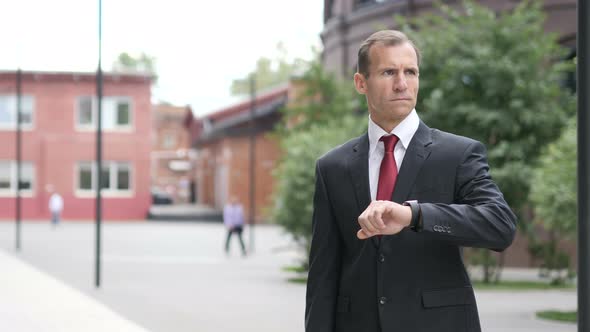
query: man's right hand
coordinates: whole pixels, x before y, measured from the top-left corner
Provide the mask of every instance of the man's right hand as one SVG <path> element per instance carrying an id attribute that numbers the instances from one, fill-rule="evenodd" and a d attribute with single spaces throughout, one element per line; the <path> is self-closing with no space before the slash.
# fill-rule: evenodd
<path id="1" fill-rule="evenodd" d="M 373 201 L 358 218 L 358 221 L 361 228 L 357 233 L 357 237 L 363 240 L 376 235 L 393 235 L 398 233 L 404 228 L 409 226 L 411 222 L 412 216 L 411 208 L 391 201 Z"/>

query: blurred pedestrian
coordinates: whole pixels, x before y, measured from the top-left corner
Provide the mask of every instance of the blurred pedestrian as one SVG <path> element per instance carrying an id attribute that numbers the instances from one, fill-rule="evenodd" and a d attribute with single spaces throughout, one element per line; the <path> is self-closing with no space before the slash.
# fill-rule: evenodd
<path id="1" fill-rule="evenodd" d="M 58 225 L 60 221 L 62 210 L 63 212 L 64 204 L 63 199 L 61 195 L 57 192 L 53 192 L 49 200 L 49 210 L 51 214 L 51 222 L 54 227 Z"/>
<path id="2" fill-rule="evenodd" d="M 244 216 L 243 207 L 239 201 L 236 196 L 231 196 L 228 202 L 225 206 L 223 212 L 223 218 L 224 224 L 227 229 L 227 236 L 226 240 L 225 247 L 226 254 L 229 254 L 230 245 L 230 241 L 233 234 L 236 234 L 239 240 L 243 256 L 246 256 L 246 251 L 242 235 L 244 224 Z"/>

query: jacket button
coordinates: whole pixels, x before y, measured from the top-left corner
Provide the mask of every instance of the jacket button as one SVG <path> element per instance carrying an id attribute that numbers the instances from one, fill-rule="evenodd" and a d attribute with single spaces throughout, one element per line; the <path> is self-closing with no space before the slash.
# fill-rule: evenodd
<path id="1" fill-rule="evenodd" d="M 379 303 L 382 305 L 385 305 L 387 301 L 387 298 L 386 297 L 382 297 L 379 299 Z"/>
<path id="2" fill-rule="evenodd" d="M 385 256 L 384 254 L 380 254 L 379 257 L 379 262 L 383 263 L 385 260 Z"/>

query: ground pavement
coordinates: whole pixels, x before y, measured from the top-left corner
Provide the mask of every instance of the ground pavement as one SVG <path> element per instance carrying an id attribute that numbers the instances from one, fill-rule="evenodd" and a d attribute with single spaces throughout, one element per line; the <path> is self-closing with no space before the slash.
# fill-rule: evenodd
<path id="1" fill-rule="evenodd" d="M 225 237 L 223 226 L 217 223 L 158 222 L 138 222 L 103 223 L 101 288 L 94 287 L 95 277 L 95 226 L 89 222 L 66 222 L 53 229 L 47 222 L 25 222 L 22 226 L 22 250 L 15 253 L 15 228 L 13 222 L 0 222 L 0 319 L 3 331 L 20 332 L 118 331 L 189 332 L 239 331 L 250 332 L 303 332 L 305 285 L 286 282 L 291 274 L 282 270 L 284 266 L 295 265 L 300 256 L 287 236 L 276 226 L 257 226 L 253 233 L 254 252 L 246 258 L 240 257 L 237 240 L 233 242 L 231 254 L 227 257 L 222 250 Z M 476 292 L 483 329 L 491 332 L 576 332 L 575 324 L 547 322 L 535 318 L 534 311 L 545 309 L 573 310 L 576 306 L 576 291 L 482 291 Z M 530 271 L 509 271 L 502 274 L 506 278 L 527 278 L 536 276 Z M 244 235 L 248 245 L 251 239 L 247 230 Z"/>

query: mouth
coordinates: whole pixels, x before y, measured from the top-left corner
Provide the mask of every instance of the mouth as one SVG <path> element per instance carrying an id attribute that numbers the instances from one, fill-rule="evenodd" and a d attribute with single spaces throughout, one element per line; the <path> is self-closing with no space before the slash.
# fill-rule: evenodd
<path id="1" fill-rule="evenodd" d="M 408 98 L 394 98 L 389 101 L 409 101 L 412 99 Z"/>

